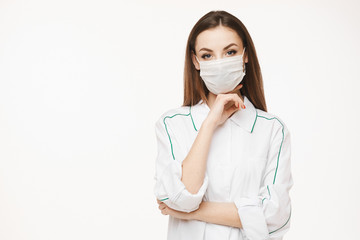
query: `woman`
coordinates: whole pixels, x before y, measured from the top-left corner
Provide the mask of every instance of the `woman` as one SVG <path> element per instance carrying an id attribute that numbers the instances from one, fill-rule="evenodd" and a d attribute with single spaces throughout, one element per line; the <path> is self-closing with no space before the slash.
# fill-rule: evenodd
<path id="1" fill-rule="evenodd" d="M 183 239 L 191 240 L 210 239 L 218 240 L 225 239 L 239 240 L 244 239 L 281 239 L 290 228 L 291 204 L 289 192 L 293 184 L 290 157 L 290 133 L 283 121 L 275 115 L 267 112 L 261 73 L 254 45 L 248 31 L 240 20 L 225 11 L 211 11 L 202 17 L 193 28 L 187 41 L 184 78 L 184 101 L 182 106 L 166 111 L 158 120 L 155 126 L 158 148 L 156 167 L 154 192 L 162 214 L 169 215 L 168 238 L 172 240 Z"/>

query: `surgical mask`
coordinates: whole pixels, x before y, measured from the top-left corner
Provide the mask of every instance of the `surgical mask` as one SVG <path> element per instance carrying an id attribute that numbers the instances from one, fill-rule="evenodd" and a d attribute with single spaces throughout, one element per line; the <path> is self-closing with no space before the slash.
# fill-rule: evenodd
<path id="1" fill-rule="evenodd" d="M 199 63 L 200 67 L 200 75 L 209 91 L 217 95 L 217 94 L 229 92 L 233 90 L 242 80 L 246 73 L 246 69 L 243 66 L 243 59 L 245 48 L 244 49 L 242 55 L 229 57 L 224 58 L 215 60 L 207 61 L 201 61 L 196 57 Z"/>

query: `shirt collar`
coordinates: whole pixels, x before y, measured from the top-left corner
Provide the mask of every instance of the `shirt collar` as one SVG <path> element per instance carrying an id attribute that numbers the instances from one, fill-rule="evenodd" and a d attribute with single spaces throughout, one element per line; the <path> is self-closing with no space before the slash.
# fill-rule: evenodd
<path id="1" fill-rule="evenodd" d="M 237 125 L 247 131 L 251 133 L 252 133 L 256 120 L 257 116 L 257 111 L 255 107 L 249 99 L 245 96 L 244 97 L 244 104 L 246 107 L 245 109 L 241 109 L 235 112 L 229 119 L 235 123 Z M 204 103 L 202 99 L 195 105 L 196 106 L 191 107 L 191 114 L 195 122 L 196 127 L 199 129 L 201 124 L 205 119 L 210 109 L 206 103 Z"/>

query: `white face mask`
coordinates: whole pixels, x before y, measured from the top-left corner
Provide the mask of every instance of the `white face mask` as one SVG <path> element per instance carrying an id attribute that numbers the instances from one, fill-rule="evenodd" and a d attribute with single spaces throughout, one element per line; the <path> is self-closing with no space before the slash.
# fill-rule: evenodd
<path id="1" fill-rule="evenodd" d="M 209 91 L 215 94 L 224 93 L 231 91 L 241 82 L 246 72 L 246 68 L 243 69 L 243 59 L 245 48 L 244 49 L 242 55 L 229 57 L 224 58 L 215 60 L 207 61 L 201 61 L 195 56 L 199 63 L 200 67 L 200 75 Z"/>

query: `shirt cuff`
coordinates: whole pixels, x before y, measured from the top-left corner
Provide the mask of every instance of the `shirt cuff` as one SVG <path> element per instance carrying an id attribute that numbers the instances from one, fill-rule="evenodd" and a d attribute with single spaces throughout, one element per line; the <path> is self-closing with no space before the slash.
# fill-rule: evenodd
<path id="1" fill-rule="evenodd" d="M 246 236 L 250 240 L 262 240 L 269 239 L 269 234 L 265 217 L 263 212 L 262 205 L 262 201 L 260 197 L 246 198 L 242 197 L 234 201 L 235 204 L 238 210 L 239 217 L 242 225 L 242 229 Z"/>
<path id="2" fill-rule="evenodd" d="M 160 179 L 158 179 L 155 188 L 155 194 L 160 201 L 162 201 L 171 208 L 180 211 L 187 212 L 191 212 L 199 208 L 200 203 L 201 203 L 208 186 L 208 177 L 206 173 L 202 185 L 197 193 L 194 194 L 189 192 L 181 180 L 182 172 L 182 167 L 180 162 L 173 160 L 166 169 Z"/>

